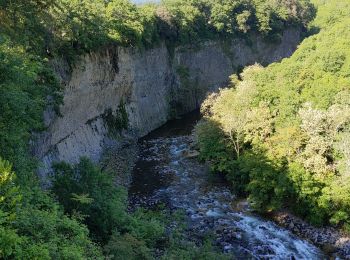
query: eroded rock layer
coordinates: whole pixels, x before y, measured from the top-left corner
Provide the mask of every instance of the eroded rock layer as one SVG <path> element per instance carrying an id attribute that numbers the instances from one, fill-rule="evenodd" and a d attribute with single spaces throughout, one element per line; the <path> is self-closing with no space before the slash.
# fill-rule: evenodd
<path id="1" fill-rule="evenodd" d="M 145 135 L 163 124 L 172 117 L 191 111 L 199 107 L 202 101 L 208 93 L 226 85 L 229 76 L 244 66 L 256 63 L 267 64 L 291 55 L 296 48 L 300 40 L 300 29 L 287 29 L 280 42 L 274 44 L 263 40 L 258 36 L 252 36 L 249 45 L 247 40 L 234 40 L 229 43 L 215 42 L 207 42 L 196 48 L 185 47 L 177 48 L 172 52 L 164 45 L 147 50 L 140 50 L 132 48 L 114 47 L 107 48 L 81 57 L 72 70 L 62 61 L 53 61 L 53 66 L 64 88 L 64 103 L 60 108 L 61 116 L 56 115 L 48 109 L 45 115 L 45 120 L 48 130 L 38 136 L 33 149 L 35 154 L 42 162 L 41 172 L 45 173 L 49 171 L 53 161 L 65 161 L 71 163 L 77 163 L 80 157 L 85 156 L 95 161 L 99 160 L 105 147 L 126 135 L 130 137 L 137 138 Z"/>

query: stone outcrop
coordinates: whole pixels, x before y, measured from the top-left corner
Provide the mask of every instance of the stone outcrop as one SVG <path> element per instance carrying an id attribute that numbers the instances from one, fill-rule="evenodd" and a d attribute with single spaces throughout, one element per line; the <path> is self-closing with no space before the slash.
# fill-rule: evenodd
<path id="1" fill-rule="evenodd" d="M 331 227 L 322 227 L 318 228 L 311 225 L 299 218 L 288 212 L 279 211 L 281 212 L 276 212 L 272 215 L 272 219 L 278 224 L 296 234 L 297 236 L 308 240 L 319 247 L 332 259 L 350 259 L 350 237 L 336 229 Z"/>
<path id="2" fill-rule="evenodd" d="M 300 29 L 293 28 L 285 31 L 280 42 L 275 44 L 267 42 L 258 36 L 252 36 L 249 44 L 244 40 L 234 40 L 224 43 L 217 41 L 206 42 L 196 48 L 182 47 L 170 52 L 164 44 L 154 48 L 146 50 L 113 46 L 81 57 L 71 71 L 64 61 L 53 60 L 52 64 L 64 88 L 64 103 L 60 108 L 61 116 L 55 115 L 49 108 L 44 114 L 47 131 L 38 135 L 33 146 L 33 152 L 42 162 L 41 173 L 48 172 L 53 161 L 77 162 L 81 156 L 87 156 L 94 161 L 98 161 L 105 147 L 114 142 L 118 142 L 118 138 L 131 133 L 134 138 L 143 136 L 165 123 L 170 118 L 193 110 L 199 107 L 206 94 L 226 85 L 229 76 L 244 66 L 256 63 L 267 64 L 291 55 L 296 48 L 300 40 Z M 115 131 L 122 131 L 122 135 L 116 138 Z M 126 127 L 125 120 L 127 118 L 127 130 L 121 130 Z"/>

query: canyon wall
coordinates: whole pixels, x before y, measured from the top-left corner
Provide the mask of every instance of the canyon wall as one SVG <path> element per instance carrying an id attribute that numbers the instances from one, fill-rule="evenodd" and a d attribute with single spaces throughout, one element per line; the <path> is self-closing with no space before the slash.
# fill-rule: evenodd
<path id="1" fill-rule="evenodd" d="M 53 161 L 78 162 L 80 157 L 84 156 L 88 157 L 94 161 L 98 161 L 104 149 L 113 143 L 117 143 L 127 136 L 131 138 L 139 138 L 160 126 L 172 117 L 191 111 L 199 107 L 202 101 L 208 93 L 226 85 L 229 76 L 244 66 L 256 63 L 267 64 L 289 56 L 293 53 L 300 41 L 300 30 L 294 28 L 285 31 L 280 42 L 275 44 L 267 42 L 258 36 L 252 36 L 250 41 L 236 39 L 229 42 L 210 41 L 195 47 L 180 47 L 171 52 L 163 45 L 147 50 L 140 50 L 135 48 L 111 47 L 80 57 L 72 71 L 64 61 L 53 61 L 52 65 L 64 88 L 64 104 L 59 108 L 62 115 L 58 116 L 48 108 L 44 115 L 47 131 L 37 135 L 33 148 L 33 152 L 42 163 L 40 172 L 43 174 L 49 171 Z"/>

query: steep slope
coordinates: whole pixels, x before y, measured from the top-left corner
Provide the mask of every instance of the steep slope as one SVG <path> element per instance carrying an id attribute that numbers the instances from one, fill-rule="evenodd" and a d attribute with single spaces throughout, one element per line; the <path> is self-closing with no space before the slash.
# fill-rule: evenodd
<path id="1" fill-rule="evenodd" d="M 58 117 L 47 111 L 46 122 L 49 130 L 40 136 L 38 142 L 35 146 L 35 153 L 44 163 L 44 168 L 48 169 L 53 161 L 64 161 L 72 163 L 78 162 L 80 157 L 87 156 L 95 161 L 99 160 L 104 147 L 110 143 L 112 135 L 127 134 L 133 133 L 134 137 L 141 137 L 163 124 L 170 118 L 193 110 L 199 107 L 208 92 L 216 91 L 227 83 L 228 76 L 242 67 L 257 62 L 266 64 L 279 60 L 292 54 L 300 40 L 300 29 L 289 29 L 284 32 L 281 43 L 275 44 L 264 41 L 260 36 L 253 36 L 252 45 L 248 46 L 244 40 L 234 40 L 228 44 L 215 41 L 206 42 L 196 49 L 183 47 L 176 49 L 173 55 L 169 54 L 168 50 L 164 45 L 145 51 L 130 48 L 112 47 L 82 57 L 71 73 L 61 61 L 53 64 L 64 87 L 64 104 L 60 109 L 62 116 Z"/>
<path id="2" fill-rule="evenodd" d="M 263 212 L 268 212 L 286 207 L 316 225 L 332 225 L 350 231 L 349 193 L 349 135 L 350 117 L 349 112 L 350 60 L 349 1 L 320 1 L 319 14 L 313 25 L 318 33 L 304 40 L 292 57 L 264 68 L 257 66 L 247 68 L 241 75 L 241 81 L 235 81 L 232 88 L 222 91 L 214 101 L 207 101 L 207 122 L 198 127 L 199 139 L 203 157 L 211 161 L 214 169 L 225 173 L 238 192 L 248 197 L 256 209 Z"/>

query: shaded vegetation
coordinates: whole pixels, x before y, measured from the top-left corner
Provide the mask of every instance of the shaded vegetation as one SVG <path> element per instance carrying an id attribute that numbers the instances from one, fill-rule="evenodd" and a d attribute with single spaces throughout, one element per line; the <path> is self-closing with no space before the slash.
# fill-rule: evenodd
<path id="1" fill-rule="evenodd" d="M 87 228 L 81 225 L 78 220 L 66 216 L 55 201 L 46 193 L 37 187 L 27 188 L 20 188 L 15 182 L 15 176 L 8 162 L 0 160 L 0 248 L 0 257 L 3 259 L 94 259 L 103 257 L 98 246 L 90 240 L 88 236 L 89 232 Z"/>
<path id="2" fill-rule="evenodd" d="M 120 103 L 114 113 L 111 109 L 106 110 L 104 114 L 103 113 L 103 118 L 108 127 L 111 137 L 115 137 L 119 135 L 121 131 L 128 128 L 129 121 L 126 109 L 123 101 L 122 99 Z"/>
<path id="3" fill-rule="evenodd" d="M 346 1 L 317 1 L 319 8 L 318 16 L 310 26 L 314 31 L 316 27 L 321 32 L 304 40 L 296 52 L 289 58 L 264 68 L 258 65 L 246 68 L 240 76 L 240 81 L 234 74 L 230 88 L 223 90 L 215 96 L 209 97 L 202 108 L 206 120 L 197 126 L 198 144 L 201 151 L 202 159 L 210 161 L 214 172 L 223 172 L 242 196 L 247 196 L 256 210 L 264 212 L 287 207 L 314 224 L 319 225 L 331 224 L 350 231 L 349 156 L 350 116 L 349 112 L 350 74 L 350 52 L 348 47 L 350 43 L 350 4 Z"/>

